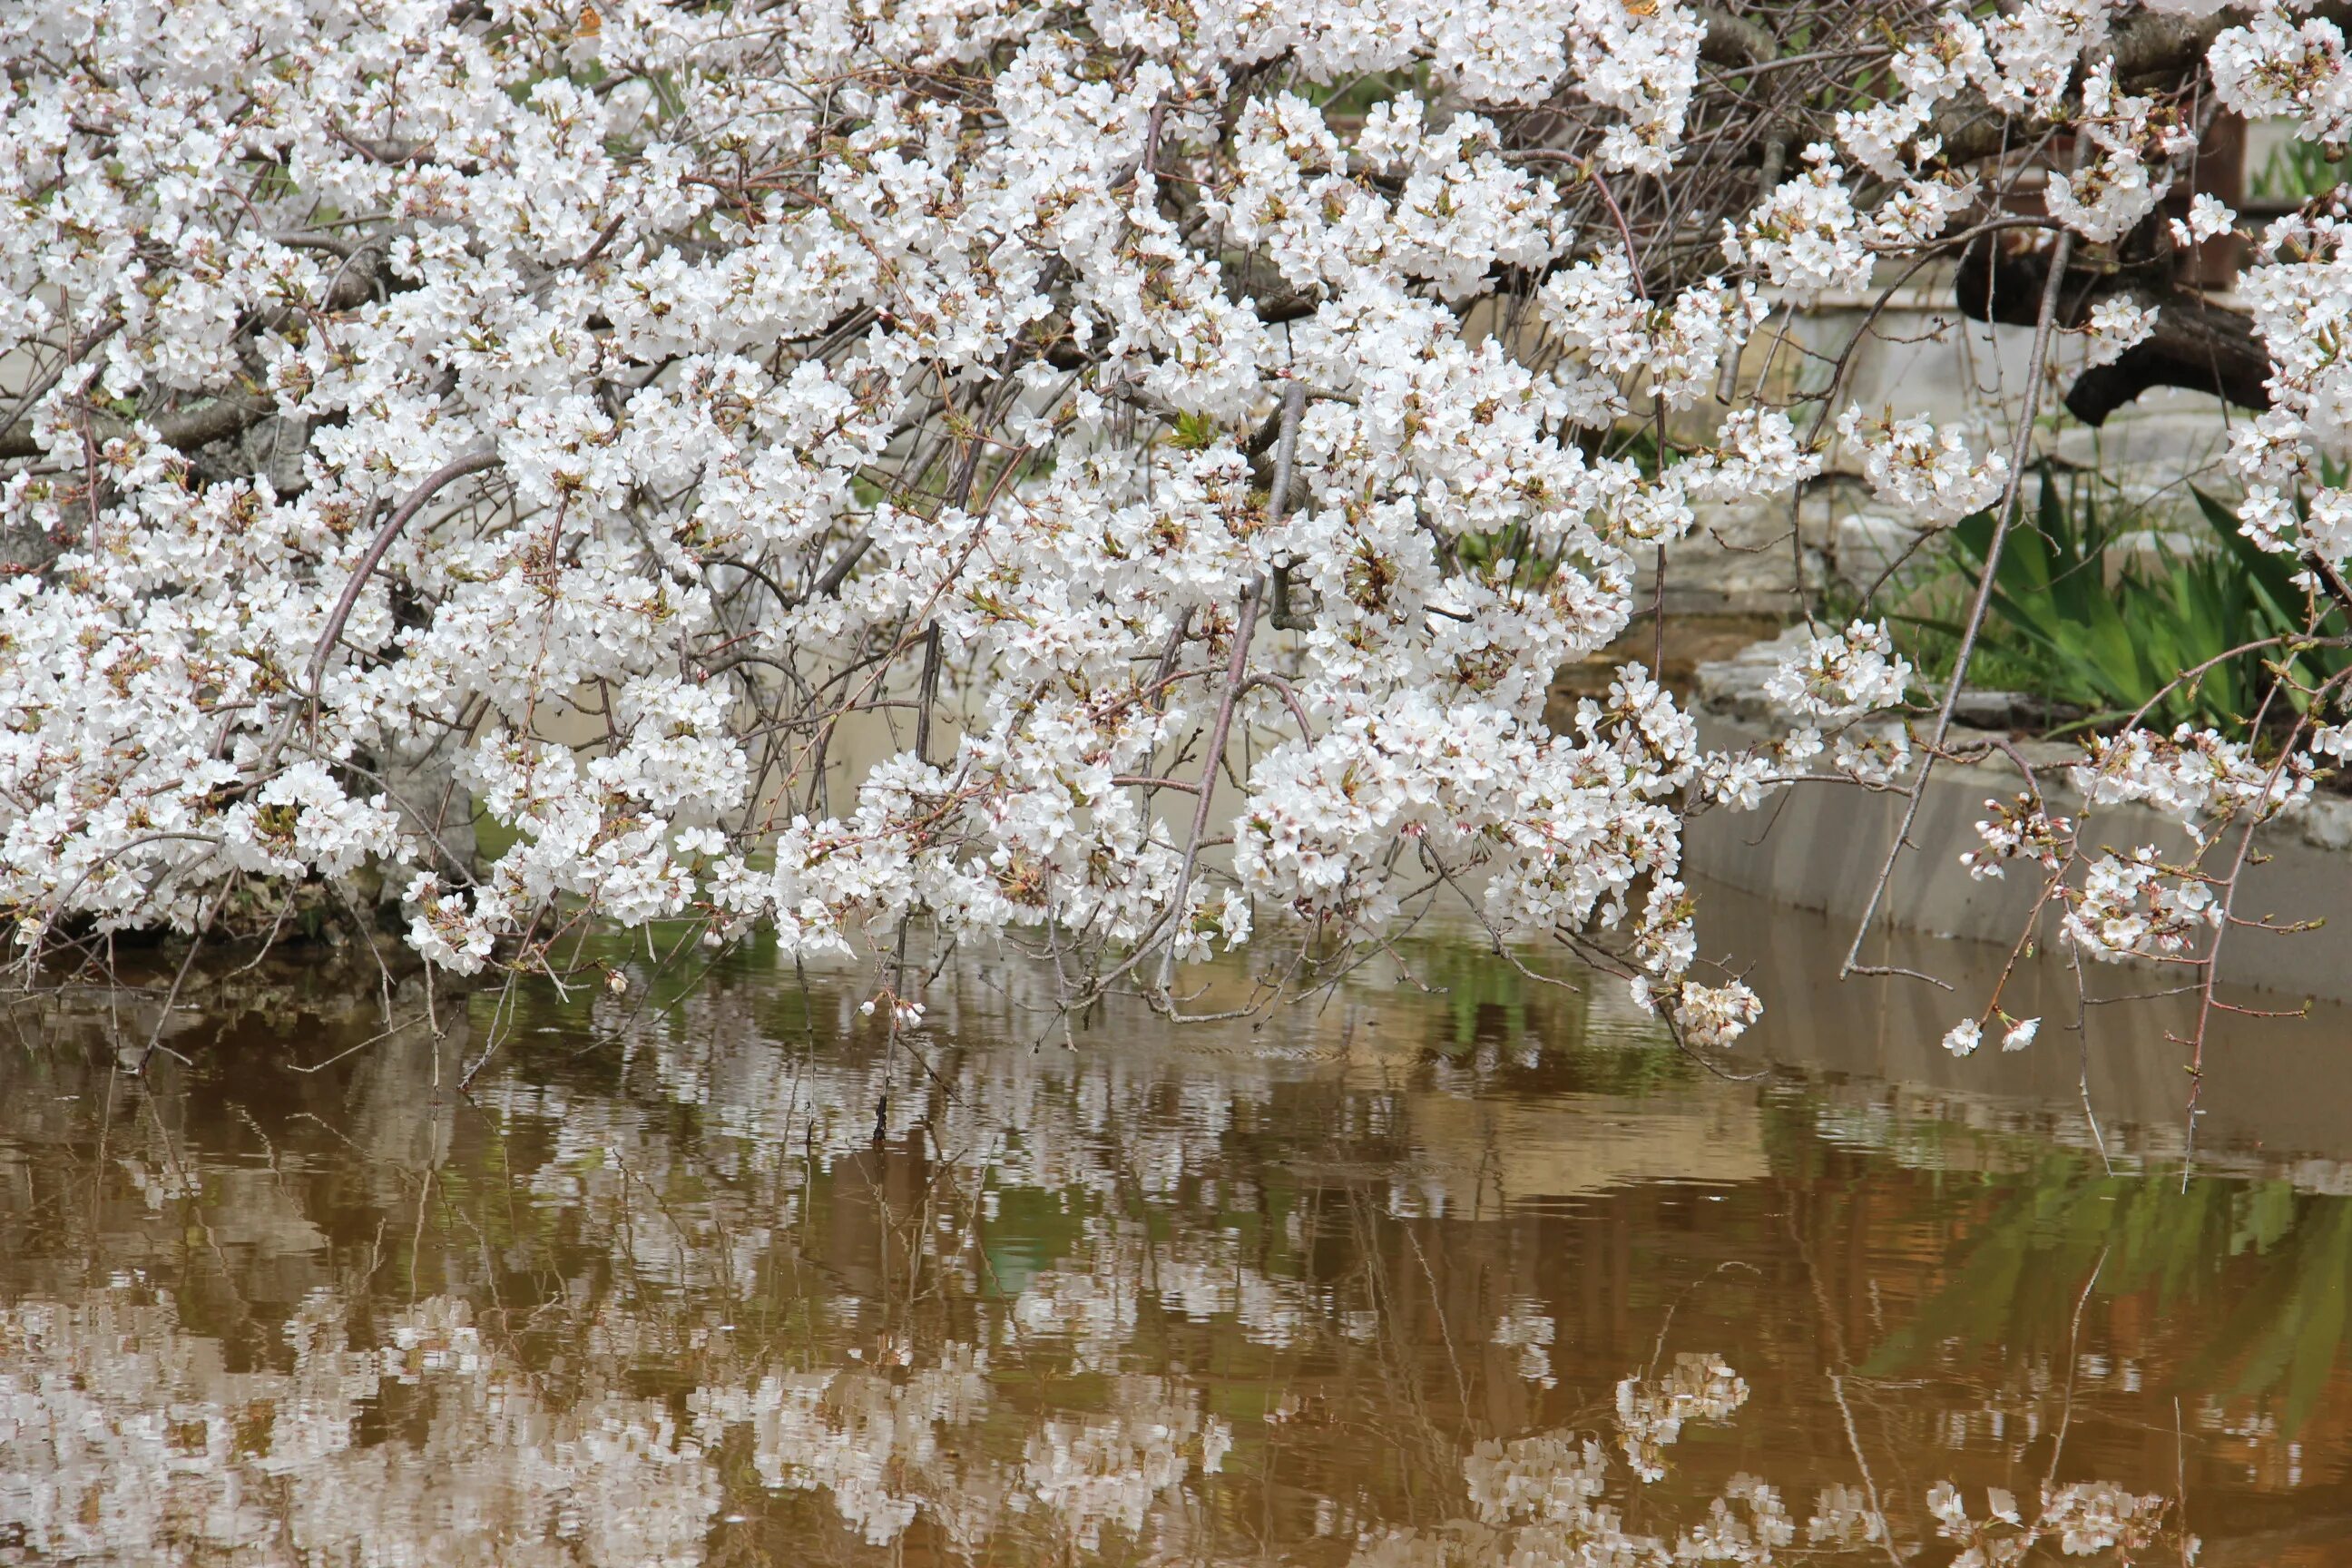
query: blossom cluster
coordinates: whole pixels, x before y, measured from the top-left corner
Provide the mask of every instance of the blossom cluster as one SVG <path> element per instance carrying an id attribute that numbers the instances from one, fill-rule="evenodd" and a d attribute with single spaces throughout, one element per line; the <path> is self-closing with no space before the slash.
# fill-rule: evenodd
<path id="1" fill-rule="evenodd" d="M 1679 1001 L 1685 902 L 1659 895 L 1679 857 L 1675 795 L 1721 772 L 1645 671 L 1556 733 L 1542 712 L 1552 671 L 1607 644 L 1630 616 L 1631 548 L 1687 529 L 1685 489 L 1798 482 L 1815 467 L 1784 417 L 1748 418 L 1679 479 L 1589 451 L 1642 376 L 1679 406 L 1708 392 L 1768 313 L 1753 279 L 1698 280 L 1644 310 L 1631 258 L 1570 222 L 1556 174 L 1517 157 L 1496 118 L 1567 92 L 1597 117 L 1601 166 L 1631 174 L 1671 166 L 1694 94 L 1702 26 L 1685 7 L 1570 6 L 1530 31 L 1516 12 L 1432 5 L 1237 14 L 1108 5 L 1077 19 L 1013 6 L 803 7 L 782 26 L 737 8 L 523 0 L 467 18 L 428 5 L 183 8 L 167 50 L 136 4 L 11 15 L 0 139 L 6 351 L 28 365 L 0 507 L 37 562 L 6 584 L 0 893 L 20 941 L 140 925 L 202 931 L 274 885 L 400 903 L 414 947 L 456 971 L 525 959 L 577 920 L 771 927 L 795 951 L 855 948 L 912 919 L 1193 957 L 1246 939 L 1261 905 L 1364 936 L 1397 916 L 1396 880 L 1483 868 L 1491 918 L 1513 932 L 1626 924 L 1664 1006 Z M 1549 275 L 1546 310 L 1577 352 L 1548 369 L 1462 328 L 1507 275 Z M 1420 60 L 1454 97 L 1394 96 L 1347 126 L 1317 105 L 1323 88 Z M 1696 1027 L 1727 1037 L 1754 1003 L 1732 991 L 1691 999 Z M 1204 746 L 1227 718 L 1249 766 L 1225 792 Z M 1313 623 L 1276 653 L 1277 586 Z"/>
<path id="2" fill-rule="evenodd" d="M 2222 907 L 2210 879 L 2190 868 L 2166 863 L 2153 846 L 2142 846 L 2126 854 L 2102 853 L 2089 863 L 2080 886 L 2064 889 L 2065 910 L 2062 929 L 2065 940 L 2092 956 L 2109 962 L 2132 957 L 2175 959 L 2189 957 L 2200 932 L 2222 925 Z"/>
<path id="3" fill-rule="evenodd" d="M 2210 728 L 2194 730 L 2183 723 L 2168 736 L 2140 727 L 2113 737 L 2095 736 L 2086 744 L 2086 759 L 2071 771 L 2072 781 L 2091 807 L 2130 803 L 2143 804 L 2178 821 L 2185 831 L 2201 842 L 2217 824 L 2247 815 L 2262 820 L 2301 805 L 2314 790 L 2313 764 L 2307 753 L 2294 753 L 2271 762 L 2259 759 L 2246 744 L 2225 738 Z"/>
<path id="4" fill-rule="evenodd" d="M 2072 819 L 2047 811 L 2045 804 L 2032 794 L 2021 794 L 2008 802 L 1989 798 L 1984 804 L 1989 816 L 1975 825 L 1985 848 L 1963 852 L 1959 859 L 1974 880 L 2003 878 L 2008 862 L 2024 860 L 2041 867 L 2045 872 L 2057 873 L 2073 846 Z"/>
<path id="5" fill-rule="evenodd" d="M 23 945 L 131 928 L 275 928 L 298 895 L 364 919 L 393 906 L 417 952 L 450 971 L 540 964 L 583 921 L 772 931 L 789 952 L 879 951 L 914 918 L 1072 957 L 1073 994 L 1230 948 L 1273 924 L 1377 941 L 1436 889 L 1463 889 L 1499 939 L 1555 935 L 1612 952 L 1643 1000 L 1701 1043 L 1728 1044 L 1758 1014 L 1744 985 L 1697 986 L 1680 825 L 1700 802 L 1752 805 L 1822 743 L 1810 729 L 1750 756 L 1709 753 L 1655 671 L 1628 663 L 1602 700 L 1548 707 L 1556 671 L 1608 649 L 1633 621 L 1635 568 L 1695 528 L 1698 506 L 1805 484 L 1839 431 L 1878 493 L 1930 526 L 1999 500 L 2015 465 L 1907 416 L 1798 419 L 1768 390 L 1774 312 L 1935 253 L 1993 200 L 1937 128 L 1962 110 L 2074 127 L 2084 157 L 2049 184 L 2049 212 L 2092 242 L 2151 211 L 2188 147 L 2177 104 L 2126 93 L 2108 54 L 2132 8 L 2100 0 L 2030 0 L 1997 16 L 1924 4 L 1892 8 L 1853 48 L 1893 70 L 1885 100 L 1819 115 L 1726 196 L 1707 161 L 1749 111 L 1724 54 L 1779 40 L 1684 2 L 1101 0 L 1077 13 L 987 0 L 664 6 L 650 0 L 227 4 L 92 0 L 0 16 L 0 359 L 12 367 L 0 483 L 0 910 Z M 2273 226 L 2249 289 L 2278 366 L 2275 408 L 2237 448 L 2248 474 L 2277 486 L 2352 414 L 2342 219 L 2319 213 Z M 2343 43 L 2333 24 L 2263 12 L 2212 46 L 2222 100 L 2341 133 Z M 1882 627 L 1858 621 L 1780 683 L 1801 715 L 1844 718 L 1901 701 L 1909 675 Z M 1909 765 L 1902 736 L 1841 738 L 1835 765 L 1883 786 Z M 2108 309 L 2091 326 L 2116 353 L 2151 323 Z"/>
<path id="6" fill-rule="evenodd" d="M 1912 672 L 1908 661 L 1895 653 L 1892 638 L 1885 624 L 1855 620 L 1839 634 L 1811 637 L 1799 655 L 1779 668 L 1765 686 L 1766 696 L 1789 711 L 1811 718 L 1844 719 L 1902 702 Z"/>
<path id="7" fill-rule="evenodd" d="M 1876 495 L 1924 528 L 1947 524 L 1990 507 L 2000 498 L 2011 472 L 2008 458 L 1997 451 L 1976 459 L 1958 430 L 1937 431 L 1925 416 L 1870 419 L 1858 408 L 1849 408 L 1840 419 L 1840 432 L 1860 447 L 1864 473 Z"/>

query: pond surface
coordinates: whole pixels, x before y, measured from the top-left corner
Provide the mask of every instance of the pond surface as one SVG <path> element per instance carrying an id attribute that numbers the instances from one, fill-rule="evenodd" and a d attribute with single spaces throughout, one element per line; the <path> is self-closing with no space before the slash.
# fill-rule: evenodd
<path id="1" fill-rule="evenodd" d="M 172 1015 L 143 1077 L 119 1068 L 157 1030 L 152 1000 L 96 991 L 16 1011 L 0 1073 L 0 1561 L 378 1563 L 1302 1563 L 1366 1568 L 1691 1563 L 2139 1561 L 2312 1565 L 2352 1561 L 2352 1390 L 2345 1373 L 2352 1208 L 2340 1016 L 2278 1027 L 2217 1066 L 2186 1182 L 2179 1058 L 2146 1017 L 2081 1042 L 2054 1018 L 2032 1053 L 1957 1063 L 1935 1050 L 1951 1000 L 1818 984 L 1829 931 L 1734 904 L 1774 1021 L 1727 1079 L 1678 1055 L 1602 980 L 1571 994 L 1464 944 L 1408 945 L 1265 1021 L 1174 1029 L 1140 1010 L 1104 1012 L 1064 1043 L 1036 969 L 994 956 L 940 962 L 922 1025 L 892 1049 L 859 982 L 748 952 L 658 973 L 641 946 L 612 950 L 630 984 L 442 1000 L 436 1044 L 415 998 L 357 983 L 273 968 Z M 1199 1006 L 1244 994 L 1235 970 Z"/>

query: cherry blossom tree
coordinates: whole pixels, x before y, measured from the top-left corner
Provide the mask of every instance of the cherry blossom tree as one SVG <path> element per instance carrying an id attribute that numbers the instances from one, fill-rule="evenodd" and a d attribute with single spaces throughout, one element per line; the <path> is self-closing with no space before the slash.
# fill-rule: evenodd
<path id="1" fill-rule="evenodd" d="M 1990 508 L 2000 552 L 2042 407 L 2038 376 L 1990 442 L 1850 399 L 1849 365 L 1789 330 L 1823 291 L 1885 292 L 1943 266 L 1966 312 L 2091 343 L 2076 415 L 2097 419 L 2151 384 L 2193 385 L 2263 410 L 2232 447 L 2252 536 L 2305 572 L 2316 616 L 2345 594 L 2352 498 L 2316 483 L 2352 413 L 2347 217 L 2331 198 L 2262 233 L 2242 319 L 2169 284 L 2171 249 L 2237 225 L 2206 196 L 2175 233 L 2161 210 L 2216 111 L 2290 116 L 2331 148 L 2352 133 L 2352 68 L 2331 15 L 2284 5 L 2198 15 L 2082 0 L 1980 6 L 1803 0 L 1713 8 L 1660 0 L 1104 0 L 1068 7 L 972 0 L 72 0 L 0 10 L 0 896 L 26 958 L 133 929 L 252 937 L 393 905 L 415 951 L 445 971 L 562 972 L 567 938 L 595 921 L 876 956 L 878 1001 L 919 1017 L 907 929 L 1013 942 L 1052 961 L 1067 1010 L 1123 986 L 1183 1011 L 1178 968 L 1254 936 L 1304 963 L 1455 905 L 1503 941 L 1549 935 L 1621 975 L 1695 1047 L 1728 1044 L 1760 1007 L 1744 984 L 1697 966 L 1681 826 L 1811 775 L 1910 793 L 1949 754 L 1955 679 L 1896 733 L 1852 725 L 1920 695 L 1878 621 L 1826 629 L 1774 684 L 1799 727 L 1747 752 L 1714 752 L 1643 663 L 1547 721 L 1553 675 L 1662 613 L 1634 585 L 1717 500 L 1803 486 L 1843 441 L 1877 492 L 1932 525 Z M 1988 869 L 2034 862 L 2085 952 L 2147 952 L 2228 930 L 2231 868 L 2092 854 L 2031 797 L 1988 826 Z M 2170 807 L 2207 842 L 2293 805 L 2344 738 L 2314 691 L 2284 747 L 2131 728 L 2084 763 L 2086 793 Z"/>

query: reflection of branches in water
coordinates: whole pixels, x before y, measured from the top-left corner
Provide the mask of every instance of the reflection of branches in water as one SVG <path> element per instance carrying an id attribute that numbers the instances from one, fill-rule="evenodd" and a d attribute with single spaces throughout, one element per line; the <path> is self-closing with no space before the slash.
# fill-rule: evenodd
<path id="1" fill-rule="evenodd" d="M 861 1036 L 819 1054 L 799 1048 L 815 1009 L 851 1004 L 822 985 L 783 1019 L 773 991 L 721 980 L 638 1016 L 610 1056 L 538 1079 L 566 1039 L 532 1053 L 534 1031 L 583 1013 L 519 1012 L 515 1041 L 453 1123 L 414 1054 L 383 1053 L 304 1082 L 354 1131 L 355 1188 L 381 1190 L 396 1241 L 375 1289 L 396 1297 L 415 1277 L 422 1302 L 368 1303 L 375 1257 L 313 1290 L 307 1349 L 254 1308 L 264 1367 L 215 1388 L 193 1373 L 128 1379 L 100 1420 L 130 1429 L 161 1411 L 217 1405 L 226 1445 L 151 1483 L 196 1499 L 299 1492 L 288 1466 L 313 1466 L 318 1488 L 383 1486 L 362 1510 L 386 1549 L 414 1542 L 429 1505 L 411 1469 L 446 1456 L 520 1541 L 625 1525 L 560 1500 L 593 1484 L 620 1512 L 633 1488 L 652 1489 L 657 1519 L 714 1521 L 718 1554 L 765 1550 L 699 1499 L 797 1521 L 784 1560 L 908 1558 L 1069 1563 L 1085 1554 L 1225 1562 L 1296 1551 L 1310 1509 L 1327 1557 L 1419 1563 L 1585 1563 L 1603 1524 L 1642 1551 L 1711 1552 L 1722 1563 L 1891 1547 L 1876 1501 L 1843 1483 L 1818 1489 L 1808 1522 L 1798 1475 L 1643 1489 L 1613 1446 L 1663 1472 L 1673 1437 L 1734 1417 L 1745 1385 L 1719 1357 L 1643 1357 L 1661 1311 L 1643 1300 L 1595 1390 L 1562 1301 L 1507 1275 L 1541 1233 L 1472 1193 L 1510 1139 L 1482 1126 L 1466 1160 L 1431 1156 L 1449 1127 L 1430 1110 L 1492 1090 L 1512 993 L 1430 1020 L 1475 1048 L 1450 1063 L 1400 1030 L 1334 1074 L 1134 1049 L 1097 1054 L 964 1047 L 989 1036 L 1003 975 L 973 995 L 942 985 L 938 1081 L 899 1079 L 890 1140 L 877 1149 L 862 1113 L 881 1066 Z M 183 1183 L 132 1144 L 163 1204 L 220 1208 L 223 1157 L 181 1131 Z M 44 1436 L 0 1465 L 68 1498 L 79 1458 Z M 192 1286 L 173 1305 L 170 1359 L 200 1370 L 218 1355 Z M 301 1160 L 284 1160 L 289 1217 L 314 1232 L 353 1228 L 300 1208 Z M 341 1403 L 304 1394 L 307 1380 L 348 1374 L 366 1384 Z M 40 1358 L 11 1345 L 0 1371 L 38 1391 Z M 225 1227 L 213 1268 L 265 1274 Z M 1606 1380 L 1643 1369 L 1612 1426 Z M 302 1459 L 297 1423 L 345 1445 Z M 459 1564 L 472 1549 L 453 1534 L 417 1548 Z M 665 1550 L 689 1560 L 707 1543 L 681 1522 Z M 1535 1394 L 1563 1341 L 1559 1399 Z M 1921 1495 L 1897 1478 L 1884 1501 L 1898 1514 Z"/>

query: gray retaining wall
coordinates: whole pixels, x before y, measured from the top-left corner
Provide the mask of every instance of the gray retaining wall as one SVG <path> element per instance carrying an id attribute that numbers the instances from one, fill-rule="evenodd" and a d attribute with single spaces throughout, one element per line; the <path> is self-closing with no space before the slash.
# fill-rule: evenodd
<path id="1" fill-rule="evenodd" d="M 1789 905 L 1853 921 L 1860 918 L 1904 810 L 1904 795 L 1827 783 L 1794 784 L 1754 814 L 1712 810 L 1688 826 L 1685 864 L 1697 876 Z M 2246 869 L 2235 910 L 2241 917 L 2325 923 L 2293 934 L 2234 929 L 2222 946 L 2221 978 L 2284 998 L 2352 998 L 2352 800 L 2326 796 L 2258 834 L 2255 844 L 2263 861 Z M 1975 827 L 1989 798 L 2011 799 L 2023 786 L 2016 765 L 2002 758 L 1996 763 L 1937 766 L 1879 919 L 1906 931 L 2010 945 L 2022 933 L 2040 885 L 2034 867 L 1984 880 L 1972 879 L 1958 857 L 1979 843 Z M 2153 844 L 2170 856 L 2186 854 L 2186 838 L 2168 819 L 2142 806 L 2104 807 L 2091 817 L 2086 833 L 2093 843 L 2122 849 Z M 2080 819 L 2082 801 L 2042 764 L 2081 755 L 2076 747 L 2035 742 L 2021 748 L 2034 763 L 2052 808 Z M 1702 712 L 1701 740 L 1711 748 L 1743 748 L 1772 732 L 1751 718 Z M 2054 949 L 2058 933 L 2055 912 L 2044 910 L 2037 940 Z M 2186 983 L 2194 973 L 2179 965 L 2150 965 L 2152 983 L 2167 973 Z"/>

